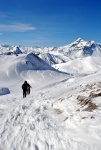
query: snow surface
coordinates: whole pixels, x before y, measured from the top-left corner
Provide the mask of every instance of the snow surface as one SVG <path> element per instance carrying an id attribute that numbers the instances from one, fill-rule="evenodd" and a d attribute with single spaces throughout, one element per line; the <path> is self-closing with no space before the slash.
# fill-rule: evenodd
<path id="1" fill-rule="evenodd" d="M 59 61 L 58 64 L 50 65 L 44 60 L 33 53 L 28 53 L 33 51 L 31 47 L 30 51 L 26 50 L 22 53 L 17 55 L 14 54 L 10 55 L 0 55 L 0 150 L 101 150 L 101 58 L 98 51 L 94 52 L 98 55 L 89 56 L 85 57 L 79 57 L 76 52 L 77 58 L 71 59 L 71 56 L 66 58 L 65 52 L 61 53 L 49 48 L 50 54 L 55 55 L 59 54 L 59 60 L 65 59 L 66 62 Z M 21 86 L 26 79 L 32 87 L 31 94 L 24 98 L 23 98 Z M 44 58 L 49 61 L 50 55 L 46 55 L 47 48 L 46 47 Z M 80 39 L 73 43 L 77 43 L 79 40 L 79 45 L 85 45 L 85 41 L 83 44 L 80 44 L 81 39 Z M 8 50 L 5 49 L 6 53 Z"/>

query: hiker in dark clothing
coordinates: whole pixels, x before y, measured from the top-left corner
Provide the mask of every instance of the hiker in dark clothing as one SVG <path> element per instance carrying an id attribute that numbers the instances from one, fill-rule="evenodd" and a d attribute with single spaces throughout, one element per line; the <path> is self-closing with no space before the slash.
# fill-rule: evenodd
<path id="1" fill-rule="evenodd" d="M 23 94 L 23 98 L 25 98 L 27 93 L 27 81 L 25 81 L 22 86 Z"/>
<path id="2" fill-rule="evenodd" d="M 27 82 L 27 94 L 30 94 L 30 88 L 32 88 Z"/>
<path id="3" fill-rule="evenodd" d="M 28 81 L 25 81 L 22 86 L 23 92 L 23 98 L 25 98 L 27 94 L 30 94 L 30 90 L 31 86 L 26 82 Z"/>

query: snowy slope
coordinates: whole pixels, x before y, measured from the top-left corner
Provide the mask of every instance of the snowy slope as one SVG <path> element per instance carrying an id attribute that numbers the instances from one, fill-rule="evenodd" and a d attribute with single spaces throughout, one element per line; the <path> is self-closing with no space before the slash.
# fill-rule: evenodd
<path id="1" fill-rule="evenodd" d="M 75 47 L 74 43 L 64 47 L 58 48 L 52 49 L 54 48 L 45 48 L 45 53 L 43 48 L 37 48 L 37 50 L 40 49 L 40 51 L 36 51 L 35 49 L 20 49 L 22 53 L 16 55 L 15 53 L 10 55 L 6 55 L 7 50 L 5 48 L 5 53 L 2 55 L 0 55 L 0 117 L 0 150 L 101 150 L 101 84 L 101 65 L 100 48 L 96 47 L 94 51 L 93 55 L 83 55 L 83 49 L 87 43 L 79 39 L 75 43 L 82 48 L 75 52 L 71 53 L 70 57 L 67 56 L 68 48 Z M 26 79 L 32 87 L 30 95 L 23 99 L 21 86 Z M 50 64 L 49 58 L 56 60 L 56 58 L 60 58 L 55 63 Z M 81 52 L 82 50 L 82 55 L 78 55 L 78 51 Z M 61 62 L 62 61 L 64 57 L 65 61 Z M 46 59 L 41 59 L 44 57 Z"/>

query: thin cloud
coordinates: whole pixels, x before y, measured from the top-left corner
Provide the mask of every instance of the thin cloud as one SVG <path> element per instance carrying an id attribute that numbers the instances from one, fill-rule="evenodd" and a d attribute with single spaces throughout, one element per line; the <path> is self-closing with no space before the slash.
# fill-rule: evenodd
<path id="1" fill-rule="evenodd" d="M 13 32 L 24 32 L 33 30 L 37 29 L 35 27 L 28 24 L 18 23 L 16 24 L 7 25 L 5 24 L 0 24 L 0 31 L 7 31 L 10 32 L 8 31 Z"/>

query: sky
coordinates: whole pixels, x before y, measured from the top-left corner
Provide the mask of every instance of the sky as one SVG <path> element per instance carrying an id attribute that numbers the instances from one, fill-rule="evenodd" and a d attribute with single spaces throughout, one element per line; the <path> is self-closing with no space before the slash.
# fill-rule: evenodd
<path id="1" fill-rule="evenodd" d="M 0 0 L 0 44 L 16 45 L 31 46 L 63 46 L 69 44 L 79 38 L 81 38 L 87 41 L 92 40 L 98 43 L 101 43 L 101 37 L 100 39 L 101 31 L 101 1 L 99 0 L 87 1 L 89 0 Z"/>

